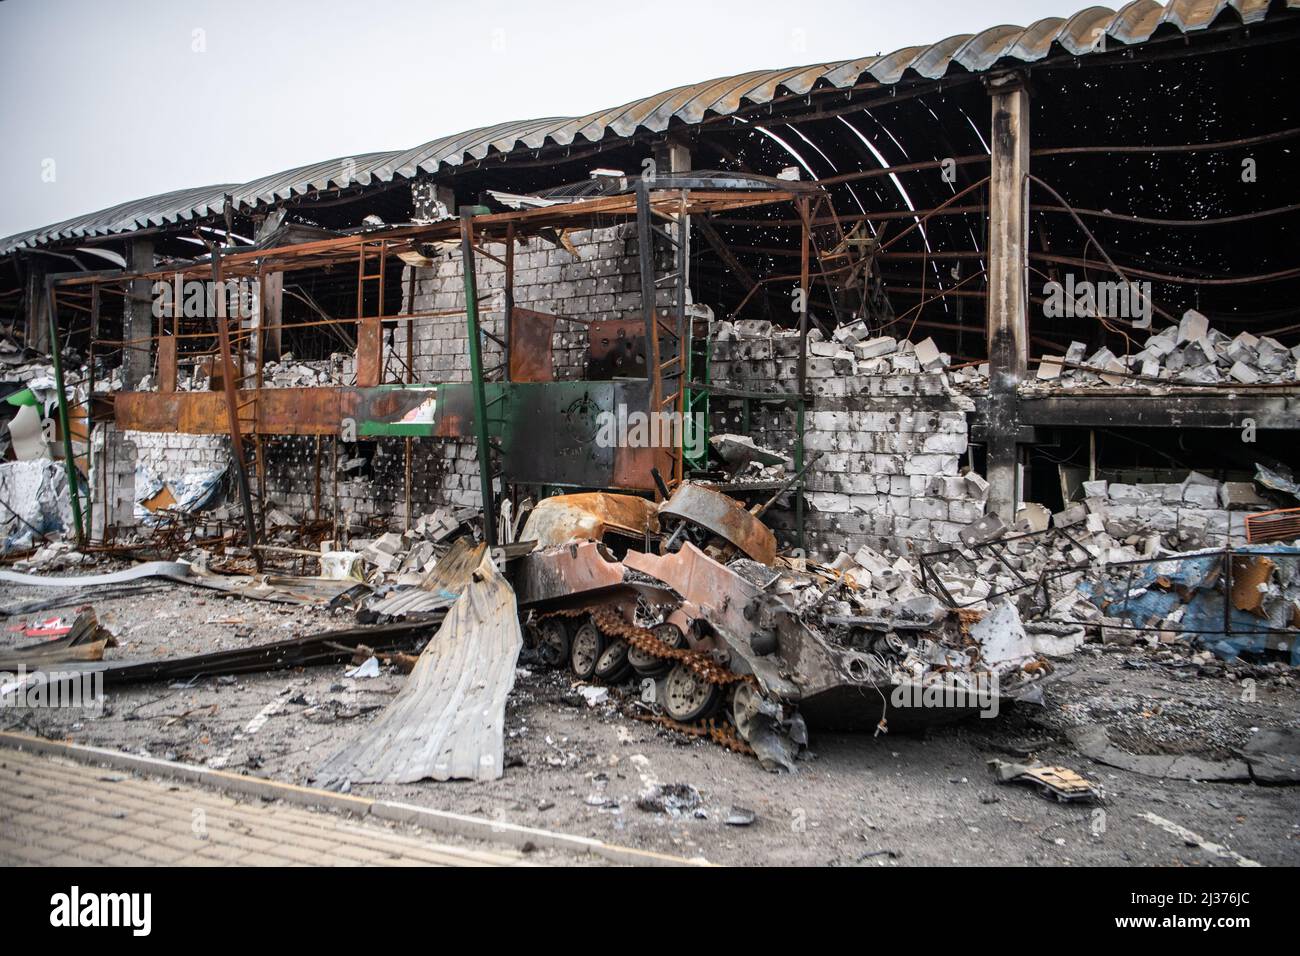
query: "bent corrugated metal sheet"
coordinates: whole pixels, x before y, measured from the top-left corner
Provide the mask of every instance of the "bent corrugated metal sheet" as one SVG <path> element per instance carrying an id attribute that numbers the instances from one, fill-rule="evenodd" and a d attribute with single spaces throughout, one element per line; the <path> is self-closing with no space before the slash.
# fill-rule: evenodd
<path id="1" fill-rule="evenodd" d="M 422 653 L 403 688 L 375 722 L 322 766 L 317 776 L 323 786 L 338 788 L 346 782 L 407 783 L 425 779 L 443 780 L 456 779 L 493 780 L 502 777 L 505 702 L 514 682 L 515 666 L 522 642 L 514 592 L 486 556 L 438 631 Z"/>

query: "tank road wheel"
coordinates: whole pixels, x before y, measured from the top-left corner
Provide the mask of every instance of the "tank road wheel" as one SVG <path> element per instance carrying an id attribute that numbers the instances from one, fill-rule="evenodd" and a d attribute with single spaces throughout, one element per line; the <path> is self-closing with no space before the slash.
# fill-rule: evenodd
<path id="1" fill-rule="evenodd" d="M 684 664 L 680 663 L 673 667 L 665 679 L 664 704 L 668 717 L 682 723 L 691 723 L 707 717 L 717 706 L 722 696 L 720 687 L 706 681 Z"/>
<path id="2" fill-rule="evenodd" d="M 629 661 L 638 676 L 657 678 L 667 673 L 672 668 L 672 661 L 658 657 L 634 647 L 629 650 Z M 678 649 L 686 647 L 686 639 L 676 625 L 665 622 L 651 628 L 652 634 L 668 647 Z"/>
<path id="3" fill-rule="evenodd" d="M 549 667 L 560 667 L 568 659 L 570 651 L 570 642 L 568 630 L 560 618 L 548 618 L 541 621 L 536 629 L 538 654 L 542 662 Z"/>
<path id="4" fill-rule="evenodd" d="M 629 648 L 627 642 L 622 639 L 616 639 L 607 646 L 598 660 L 594 672 L 596 677 L 605 682 L 617 684 L 627 677 L 631 670 L 631 666 L 629 662 Z"/>
<path id="5" fill-rule="evenodd" d="M 651 632 L 656 638 L 669 647 L 675 649 L 683 649 L 687 647 L 687 641 L 685 636 L 677 625 L 669 622 L 664 622 L 652 627 Z"/>
<path id="6" fill-rule="evenodd" d="M 671 661 L 656 657 L 638 648 L 633 647 L 628 650 L 628 660 L 636 674 L 641 677 L 647 677 L 651 678 L 663 676 L 673 666 Z"/>
<path id="7" fill-rule="evenodd" d="M 759 712 L 761 698 L 760 691 L 747 681 L 737 682 L 731 697 L 731 715 L 734 726 L 738 728 L 742 727 Z"/>
<path id="8" fill-rule="evenodd" d="M 594 676 L 596 666 L 605 648 L 605 638 L 594 622 L 587 619 L 573 635 L 570 650 L 570 664 L 573 674 L 581 680 L 588 681 Z"/>

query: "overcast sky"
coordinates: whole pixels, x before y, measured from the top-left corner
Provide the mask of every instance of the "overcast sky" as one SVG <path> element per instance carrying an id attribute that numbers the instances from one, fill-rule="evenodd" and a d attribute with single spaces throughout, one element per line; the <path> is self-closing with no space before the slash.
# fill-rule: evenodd
<path id="1" fill-rule="evenodd" d="M 1005 23 L 1025 24 L 1045 16 L 1066 16 L 1088 5 L 1081 0 L 749 0 L 743 3 L 661 0 L 652 3 L 401 0 L 0 0 L 0 237 L 123 202 L 184 187 L 243 182 L 307 163 L 379 150 L 406 149 L 446 134 L 506 120 L 589 113 L 686 83 L 748 71 L 872 55 Z"/>

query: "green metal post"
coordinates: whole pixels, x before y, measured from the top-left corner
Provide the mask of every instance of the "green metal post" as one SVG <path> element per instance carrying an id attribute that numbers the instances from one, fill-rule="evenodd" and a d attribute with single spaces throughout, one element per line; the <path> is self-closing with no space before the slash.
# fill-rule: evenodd
<path id="1" fill-rule="evenodd" d="M 51 279 L 46 281 L 46 299 L 50 341 L 56 388 L 59 420 L 72 513 L 78 545 L 84 547 L 86 541 L 79 495 L 79 482 L 74 460 L 61 357 L 61 348 L 57 326 L 53 283 Z"/>
<path id="2" fill-rule="evenodd" d="M 481 337 L 477 305 L 477 292 L 472 232 L 472 219 L 475 214 L 489 211 L 482 207 L 472 206 L 461 209 L 461 240 L 468 333 L 468 341 L 475 410 L 475 431 L 479 464 L 480 489 L 483 508 L 485 540 L 489 547 L 497 546 L 495 503 L 492 488 L 491 462 L 481 348 Z"/>

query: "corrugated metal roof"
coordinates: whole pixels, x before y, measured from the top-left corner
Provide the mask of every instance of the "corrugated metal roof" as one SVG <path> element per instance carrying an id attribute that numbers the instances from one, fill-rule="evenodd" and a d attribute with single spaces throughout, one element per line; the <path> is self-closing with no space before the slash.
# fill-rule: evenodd
<path id="1" fill-rule="evenodd" d="M 348 782 L 408 783 L 426 779 L 498 780 L 503 774 L 505 704 L 513 682 L 522 640 L 515 594 L 486 555 L 394 699 L 376 719 L 322 766 L 316 776 L 323 787 L 339 787 Z"/>
<path id="2" fill-rule="evenodd" d="M 95 237 L 127 232 L 220 214 L 224 206 L 225 198 L 237 184 L 221 184 L 211 186 L 183 189 L 125 203 L 46 227 L 10 236 L 0 241 L 0 256 L 19 249 L 45 245 L 62 239 Z"/>
<path id="3" fill-rule="evenodd" d="M 1117 11 L 1095 5 L 1066 18 L 1045 18 L 1025 27 L 999 25 L 974 34 L 952 36 L 927 46 L 910 47 L 880 56 L 776 70 L 751 72 L 685 86 L 582 117 L 559 117 L 504 123 L 445 136 L 403 152 L 374 153 L 308 165 L 238 186 L 214 186 L 165 194 L 0 240 L 0 255 L 65 238 L 104 235 L 219 213 L 227 194 L 242 209 L 266 206 L 320 189 L 409 178 L 485 158 L 490 154 L 529 150 L 666 130 L 672 122 L 697 124 L 710 115 L 728 116 L 747 106 L 769 103 L 779 95 L 803 95 L 817 86 L 844 88 L 871 81 L 891 86 L 908 77 L 936 79 L 958 72 L 982 72 L 1001 62 L 1033 64 L 1055 54 L 1081 55 L 1101 51 L 1111 39 L 1125 45 L 1142 44 L 1162 30 L 1191 33 L 1209 28 L 1222 17 L 1249 25 L 1267 18 L 1271 0 L 1172 0 L 1165 7 L 1153 0 L 1135 0 Z M 1285 0 L 1284 9 L 1300 9 L 1300 0 Z"/>
<path id="4" fill-rule="evenodd" d="M 386 151 L 339 158 L 312 164 L 272 175 L 232 188 L 231 199 L 235 208 L 253 208 L 270 205 L 315 191 L 359 185 L 370 185 L 374 180 L 374 171 L 385 168 L 391 159 L 402 154 L 395 151 Z M 392 176 L 386 176 L 382 181 L 388 181 Z"/>

